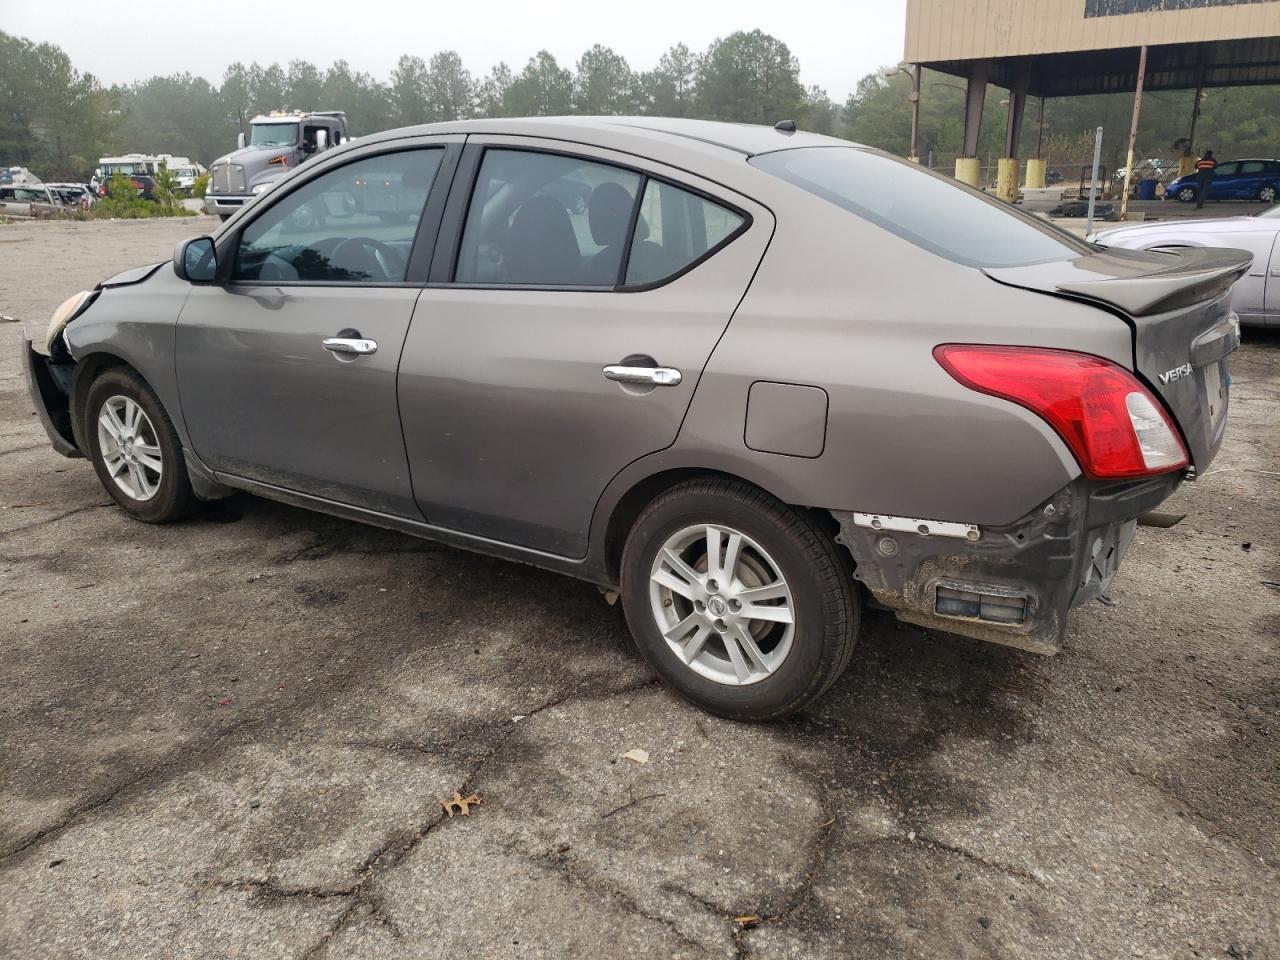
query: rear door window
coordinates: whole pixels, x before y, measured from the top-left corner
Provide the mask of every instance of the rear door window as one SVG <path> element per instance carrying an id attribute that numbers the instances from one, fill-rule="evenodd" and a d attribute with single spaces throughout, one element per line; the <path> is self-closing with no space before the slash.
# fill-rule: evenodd
<path id="1" fill-rule="evenodd" d="M 625 249 L 641 179 L 635 172 L 584 158 L 521 150 L 489 149 L 483 155 L 463 232 L 455 280 L 464 284 L 614 288 L 619 282 Z"/>
<path id="2" fill-rule="evenodd" d="M 1239 173 L 1241 165 L 1239 162 L 1229 162 L 1217 165 L 1213 171 L 1216 176 L 1232 176 Z"/>
<path id="3" fill-rule="evenodd" d="M 282 197 L 243 229 L 231 278 L 236 281 L 398 283 L 404 280 L 419 219 L 443 155 L 443 148 L 432 147 L 386 153 L 354 161 L 315 177 Z"/>
<path id="4" fill-rule="evenodd" d="M 813 147 L 778 151 L 754 156 L 749 163 L 828 201 L 928 251 L 963 265 L 996 268 L 1070 259 L 1090 253 L 1090 247 L 1063 231 L 1022 213 L 1001 202 L 905 160 L 857 147 Z"/>
<path id="5" fill-rule="evenodd" d="M 661 181 L 648 180 L 635 227 L 626 276 L 627 286 L 650 285 L 674 276 L 706 256 L 731 238 L 745 223 L 744 216 L 688 191 Z"/>
<path id="6" fill-rule="evenodd" d="M 1243 161 L 1239 170 L 1243 174 L 1259 174 L 1265 172 L 1267 168 L 1267 164 L 1262 161 Z"/>

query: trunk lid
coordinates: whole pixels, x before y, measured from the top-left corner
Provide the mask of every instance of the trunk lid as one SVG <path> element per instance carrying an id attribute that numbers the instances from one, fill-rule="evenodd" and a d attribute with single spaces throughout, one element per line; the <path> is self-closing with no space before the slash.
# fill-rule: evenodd
<path id="1" fill-rule="evenodd" d="M 992 279 L 1007 285 L 1096 304 L 1123 317 L 1133 331 L 1134 368 L 1160 398 L 1181 428 L 1195 470 L 1204 471 L 1217 451 L 1225 428 L 1229 382 L 1227 358 L 1240 341 L 1238 317 L 1230 310 L 1230 287 L 1249 267 L 1253 256 L 1247 251 L 1230 249 L 1186 248 L 1175 251 L 1134 251 L 1104 248 L 1075 259 L 983 271 Z"/>

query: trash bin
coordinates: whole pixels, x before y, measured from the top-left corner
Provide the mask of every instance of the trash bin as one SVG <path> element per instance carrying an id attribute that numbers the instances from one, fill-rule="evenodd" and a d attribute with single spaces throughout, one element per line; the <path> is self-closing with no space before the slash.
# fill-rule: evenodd
<path id="1" fill-rule="evenodd" d="M 1158 179 L 1141 179 L 1138 185 L 1138 199 L 1143 200 L 1156 200 L 1156 189 L 1159 182 Z"/>

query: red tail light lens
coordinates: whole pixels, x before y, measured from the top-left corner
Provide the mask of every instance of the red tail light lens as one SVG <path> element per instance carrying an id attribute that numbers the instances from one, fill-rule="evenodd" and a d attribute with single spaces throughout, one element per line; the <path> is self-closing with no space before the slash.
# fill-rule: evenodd
<path id="1" fill-rule="evenodd" d="M 1018 403 L 1045 419 L 1069 446 L 1087 476 L 1094 478 L 1126 478 L 1159 474 L 1186 467 L 1189 459 L 1179 434 L 1161 404 L 1127 369 L 1095 356 L 1057 349 L 944 343 L 933 350 L 935 358 L 954 379 L 971 389 Z"/>

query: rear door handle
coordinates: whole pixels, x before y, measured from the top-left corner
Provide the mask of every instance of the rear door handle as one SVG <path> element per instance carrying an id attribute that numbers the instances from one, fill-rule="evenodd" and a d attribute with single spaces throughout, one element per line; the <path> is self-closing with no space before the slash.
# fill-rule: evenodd
<path id="1" fill-rule="evenodd" d="M 332 353 L 352 356 L 372 354 L 377 351 L 377 344 L 374 340 L 363 338 L 331 337 L 322 341 L 323 347 Z"/>
<path id="2" fill-rule="evenodd" d="M 676 368 L 617 365 L 610 365 L 603 368 L 604 377 L 617 382 L 646 385 L 676 386 L 682 381 L 682 373 Z"/>

